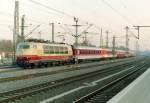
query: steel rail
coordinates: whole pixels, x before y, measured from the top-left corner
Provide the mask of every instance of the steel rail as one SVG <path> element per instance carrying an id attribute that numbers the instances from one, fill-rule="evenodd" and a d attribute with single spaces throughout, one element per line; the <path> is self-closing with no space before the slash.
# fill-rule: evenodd
<path id="1" fill-rule="evenodd" d="M 43 84 L 37 85 L 30 87 L 23 88 L 15 90 L 2 93 L 0 93 L 0 98 L 1 96 L 0 103 L 8 103 L 10 101 L 14 101 L 27 96 L 35 94 L 41 92 L 46 91 L 53 88 L 59 87 L 63 85 L 71 83 L 77 81 L 89 78 L 100 74 L 101 73 L 107 72 L 110 71 L 108 68 L 107 69 L 103 69 L 96 71 L 85 74 L 80 75 L 69 78 L 67 78 L 60 80 L 55 81 L 51 82 L 53 81 Z M 118 66 L 114 66 L 119 68 L 123 66 L 123 67 L 128 66 L 134 63 L 127 63 L 129 64 L 118 65 L 120 66 L 116 65 Z M 114 68 L 114 67 L 112 67 L 112 71 Z"/>
<path id="2" fill-rule="evenodd" d="M 72 102 L 73 103 L 83 103 L 87 102 L 90 103 L 94 103 L 89 101 L 87 100 L 89 100 L 95 96 L 99 93 L 100 93 L 115 85 L 121 81 L 125 79 L 130 77 L 131 76 L 135 73 L 139 71 L 145 67 L 146 68 L 147 68 L 150 66 L 149 63 L 147 63 L 143 65 L 133 71 L 132 71 L 125 75 L 111 82 L 96 90 L 78 99 Z M 106 97 L 104 100 L 106 101 Z M 104 103 L 104 101 L 102 102 Z M 148 64 L 148 67 L 147 66 Z"/>
<path id="3" fill-rule="evenodd" d="M 106 65 L 111 64 L 109 65 L 117 63 L 123 63 L 128 62 L 130 61 L 114 61 L 116 62 L 112 62 L 101 64 L 95 64 L 88 66 L 90 65 L 86 66 L 81 66 L 83 67 L 79 66 L 75 65 L 75 66 L 67 68 L 68 69 L 64 69 L 53 71 L 47 72 L 37 73 L 24 75 L 11 77 L 1 78 L 0 79 L 0 83 L 12 81 L 20 80 L 34 78 L 42 76 L 44 76 L 60 73 L 65 72 L 74 71 L 78 70 L 83 69 L 91 68 L 95 66 L 95 67 L 102 66 L 108 64 Z M 129 62 L 135 62 L 135 60 L 132 60 Z"/>

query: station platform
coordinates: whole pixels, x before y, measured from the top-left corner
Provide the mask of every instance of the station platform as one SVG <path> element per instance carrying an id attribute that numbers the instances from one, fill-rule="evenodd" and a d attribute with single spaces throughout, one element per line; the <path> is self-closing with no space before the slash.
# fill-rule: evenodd
<path id="1" fill-rule="evenodd" d="M 108 103 L 150 103 L 150 67 L 148 70 L 143 73 L 140 77 L 135 80 L 129 85 L 119 93 L 107 102 Z"/>

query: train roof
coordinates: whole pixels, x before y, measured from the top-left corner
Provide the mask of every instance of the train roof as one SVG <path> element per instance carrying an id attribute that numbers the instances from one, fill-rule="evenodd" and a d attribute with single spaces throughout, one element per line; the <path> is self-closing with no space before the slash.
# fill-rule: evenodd
<path id="1" fill-rule="evenodd" d="M 21 42 L 17 45 L 34 45 L 32 44 L 37 45 L 45 45 L 58 46 L 68 46 L 66 47 L 70 46 L 71 46 L 71 45 L 63 43 L 54 43 L 50 42 L 52 43 L 47 43 L 35 42 Z"/>
<path id="2" fill-rule="evenodd" d="M 39 43 L 52 44 L 64 44 L 68 45 L 70 44 L 58 42 L 51 42 L 50 40 L 38 39 L 28 39 L 24 42 L 31 43 Z"/>
<path id="3" fill-rule="evenodd" d="M 84 46 L 76 46 L 78 47 L 74 46 L 75 49 L 88 49 L 101 50 L 107 50 L 111 51 L 113 49 L 105 48 L 96 47 Z"/>

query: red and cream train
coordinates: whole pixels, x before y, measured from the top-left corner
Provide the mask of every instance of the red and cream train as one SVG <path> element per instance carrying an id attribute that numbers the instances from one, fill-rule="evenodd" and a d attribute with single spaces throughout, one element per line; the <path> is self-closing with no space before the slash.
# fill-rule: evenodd
<path id="1" fill-rule="evenodd" d="M 56 43 L 38 42 L 22 42 L 24 43 L 19 43 L 17 47 L 17 53 L 16 51 L 17 57 L 17 64 L 22 67 L 26 67 L 43 66 L 47 66 L 51 64 L 57 63 L 61 64 L 70 63 L 75 63 L 75 62 L 78 58 L 78 61 L 93 60 L 99 60 L 109 58 L 123 58 L 128 57 L 134 55 L 130 53 L 127 54 L 125 51 L 120 50 L 116 50 L 114 56 L 111 49 L 104 49 L 96 47 L 80 46 L 76 47 L 71 45 L 60 43 Z"/>

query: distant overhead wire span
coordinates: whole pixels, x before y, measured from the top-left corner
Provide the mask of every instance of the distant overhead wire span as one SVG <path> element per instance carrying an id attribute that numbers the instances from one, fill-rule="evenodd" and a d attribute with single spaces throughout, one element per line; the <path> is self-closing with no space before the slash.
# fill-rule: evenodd
<path id="1" fill-rule="evenodd" d="M 124 8 L 126 8 L 128 7 L 124 4 L 123 0 L 120 0 L 120 1 Z"/>
<path id="2" fill-rule="evenodd" d="M 57 9 L 51 7 L 41 3 L 34 0 L 28 0 L 31 2 L 42 7 L 46 8 L 50 10 L 58 13 L 73 19 L 75 17 L 77 16 L 70 15 L 70 14 Z M 79 20 L 85 23 L 89 23 L 88 22 L 78 17 L 77 17 Z"/>
<path id="3" fill-rule="evenodd" d="M 75 17 L 71 15 L 62 11 L 58 10 L 43 4 L 39 2 L 32 0 L 28 0 L 33 3 L 41 6 L 56 12 L 67 16 L 72 18 Z"/>
<path id="4" fill-rule="evenodd" d="M 45 8 L 58 13 L 73 19 L 75 17 L 77 16 L 74 16 L 62 11 L 51 7 L 47 5 L 46 5 L 34 0 L 28 0 L 34 4 L 38 5 Z M 77 17 L 79 20 L 87 24 L 90 23 L 88 21 L 84 20 L 81 18 Z M 93 24 L 99 31 L 100 27 L 93 23 L 90 24 Z M 125 17 L 124 16 L 124 18 L 125 18 Z"/>
<path id="5" fill-rule="evenodd" d="M 133 25 L 133 24 L 129 18 L 118 11 L 118 10 L 111 6 L 112 5 L 105 0 L 100 0 L 109 7 L 119 15 L 126 21 L 131 24 Z"/>

